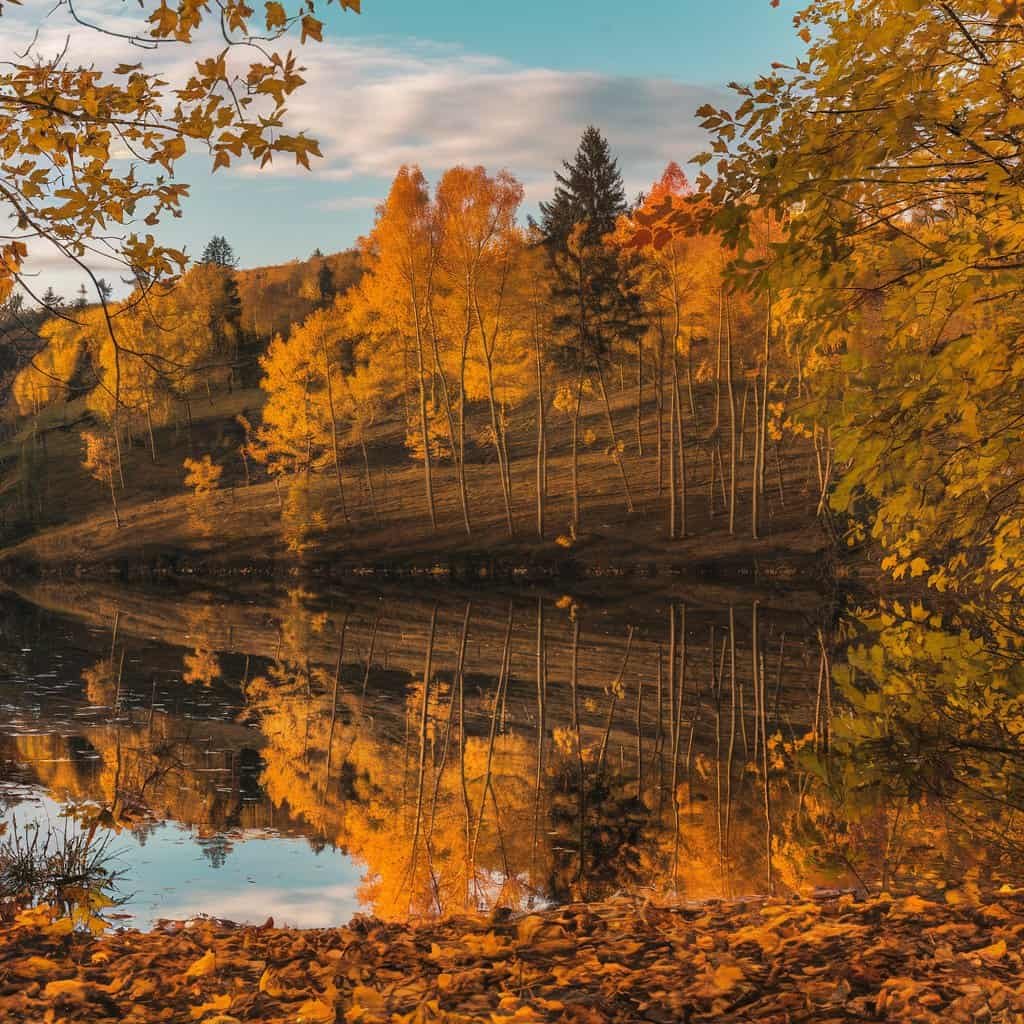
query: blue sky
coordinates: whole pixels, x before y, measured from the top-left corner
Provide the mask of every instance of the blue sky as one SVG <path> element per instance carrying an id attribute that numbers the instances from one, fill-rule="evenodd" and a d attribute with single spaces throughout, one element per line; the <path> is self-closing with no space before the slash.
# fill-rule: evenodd
<path id="1" fill-rule="evenodd" d="M 331 6 L 323 43 L 302 48 L 308 83 L 290 105 L 292 123 L 320 139 L 325 158 L 309 173 L 281 164 L 267 171 L 233 170 L 211 177 L 203 157 L 187 157 L 178 175 L 193 186 L 185 217 L 160 226 L 161 238 L 197 254 L 211 234 L 223 234 L 232 242 L 244 267 L 307 257 L 316 247 L 330 252 L 348 247 L 372 226 L 374 208 L 401 162 L 419 163 L 431 181 L 453 163 L 483 164 L 493 171 L 506 167 L 525 184 L 527 213 L 551 192 L 553 169 L 573 153 L 583 128 L 591 121 L 604 131 L 618 157 L 630 195 L 650 185 L 670 158 L 684 163 L 704 146 L 692 111 L 704 101 L 733 102 L 725 88 L 728 80 L 750 81 L 774 60 L 792 60 L 800 48 L 791 19 L 803 0 L 783 0 L 777 9 L 766 0 L 637 0 L 629 5 L 609 0 L 475 0 L 364 0 L 361 16 Z M 41 0 L 32 0 L 12 18 L 5 10 L 5 25 L 40 18 Z M 61 7 L 45 22 L 56 46 L 64 40 Z M 78 283 L 64 280 L 65 294 Z M 93 0 L 99 10 L 111 0 Z"/>

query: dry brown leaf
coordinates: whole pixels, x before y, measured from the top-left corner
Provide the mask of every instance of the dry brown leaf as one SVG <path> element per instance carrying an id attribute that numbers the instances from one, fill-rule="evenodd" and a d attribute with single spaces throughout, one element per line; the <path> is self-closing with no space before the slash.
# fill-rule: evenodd
<path id="1" fill-rule="evenodd" d="M 215 1012 L 219 1013 L 230 1008 L 232 1001 L 231 995 L 223 994 L 199 1006 L 191 1008 L 189 1012 L 190 1016 L 193 1020 L 199 1020 L 203 1018 L 207 1015 Z"/>
<path id="2" fill-rule="evenodd" d="M 185 978 L 196 978 L 208 976 L 216 970 L 217 965 L 216 956 L 213 950 L 210 949 L 192 964 L 185 973 Z"/>

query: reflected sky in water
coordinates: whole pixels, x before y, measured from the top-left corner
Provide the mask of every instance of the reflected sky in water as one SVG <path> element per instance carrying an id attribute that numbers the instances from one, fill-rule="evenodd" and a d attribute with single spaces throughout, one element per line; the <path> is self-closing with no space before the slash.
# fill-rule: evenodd
<path id="1" fill-rule="evenodd" d="M 816 595 L 751 597 L 735 593 L 616 604 L 418 589 L 318 594 L 301 589 L 217 593 L 141 592 L 74 583 L 42 586 L 0 599 L 0 796 L 3 819 L 57 821 L 63 808 L 77 808 L 78 819 L 116 828 L 127 925 L 206 914 L 242 922 L 329 926 L 364 911 L 399 920 L 502 905 L 523 908 L 626 891 L 672 901 L 765 893 L 1017 879 L 1020 863 L 1021 731 L 1006 733 L 1024 683 L 1007 651 L 969 645 L 937 617 L 825 607 Z"/>

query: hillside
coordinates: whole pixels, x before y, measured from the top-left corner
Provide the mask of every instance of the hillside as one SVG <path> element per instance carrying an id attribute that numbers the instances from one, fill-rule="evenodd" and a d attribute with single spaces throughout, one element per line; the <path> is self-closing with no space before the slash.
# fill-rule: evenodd
<path id="1" fill-rule="evenodd" d="M 667 470 L 658 488 L 657 410 L 652 398 L 643 405 L 644 456 L 628 440 L 623 460 L 635 511 L 627 512 L 618 468 L 604 448 L 605 411 L 597 399 L 585 403 L 580 427 L 595 440 L 580 451 L 581 528 L 574 542 L 566 536 L 571 510 L 571 451 L 567 422 L 551 424 L 548 441 L 548 493 L 543 540 L 536 535 L 535 410 L 516 409 L 509 422 L 515 536 L 508 536 L 494 456 L 486 446 L 475 447 L 466 467 L 473 512 L 473 535 L 464 532 L 453 466 L 447 462 L 435 467 L 438 525 L 432 529 L 426 514 L 421 465 L 409 458 L 400 401 L 379 420 L 368 439 L 374 453 L 368 475 L 358 447 L 346 449 L 341 460 L 346 518 L 333 472 L 301 477 L 299 490 L 263 478 L 238 454 L 245 437 L 237 415 L 257 422 L 264 397 L 260 388 L 213 394 L 193 404 L 191 429 L 182 419 L 155 431 L 156 462 L 141 436 L 124 453 L 125 486 L 119 499 L 121 529 L 114 526 L 108 492 L 82 470 L 80 431 L 91 417 L 81 400 L 45 410 L 16 439 L 0 448 L 3 557 L 8 564 L 44 570 L 111 571 L 189 571 L 252 568 L 280 572 L 298 565 L 327 574 L 368 567 L 391 570 L 450 565 L 473 573 L 517 569 L 541 574 L 589 571 L 753 574 L 805 572 L 821 565 L 829 540 L 814 518 L 817 499 L 813 448 L 796 442 L 781 448 L 766 489 L 767 512 L 760 540 L 750 539 L 750 465 L 739 465 L 735 535 L 729 536 L 722 479 L 717 477 L 709 504 L 713 445 L 696 438 L 687 445 L 688 537 L 677 541 L 668 538 Z M 219 489 L 201 501 L 184 491 L 183 459 L 206 454 L 224 468 Z M 635 411 L 631 389 L 619 388 L 609 395 L 612 414 L 624 431 Z M 752 446 L 753 424 L 746 424 L 746 459 Z M 710 391 L 697 393 L 702 405 L 711 405 Z M 376 519 L 370 503 L 369 484 L 373 484 Z M 471 415 L 482 420 L 485 410 L 470 408 Z"/>

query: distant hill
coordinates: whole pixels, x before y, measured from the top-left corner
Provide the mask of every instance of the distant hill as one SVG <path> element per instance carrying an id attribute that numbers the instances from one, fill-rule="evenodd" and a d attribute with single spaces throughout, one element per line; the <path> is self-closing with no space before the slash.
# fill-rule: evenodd
<path id="1" fill-rule="evenodd" d="M 300 322 L 315 308 L 330 301 L 334 294 L 343 293 L 359 280 L 362 272 L 360 254 L 355 250 L 346 250 L 338 253 L 314 256 L 304 261 L 295 260 L 282 264 L 236 271 L 238 290 L 242 305 L 242 328 L 264 343 L 277 334 L 287 334 L 292 324 Z"/>

